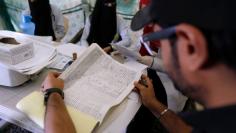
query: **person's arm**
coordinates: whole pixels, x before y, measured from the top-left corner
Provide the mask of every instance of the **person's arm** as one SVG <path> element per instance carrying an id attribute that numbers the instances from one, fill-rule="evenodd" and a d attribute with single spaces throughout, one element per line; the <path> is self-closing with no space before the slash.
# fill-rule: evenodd
<path id="1" fill-rule="evenodd" d="M 90 31 L 90 23 L 89 16 L 86 20 L 86 21 L 83 32 L 82 36 L 80 40 L 80 44 L 79 42 L 80 46 L 86 47 L 90 46 L 89 45 L 87 41 L 88 36 Z"/>
<path id="2" fill-rule="evenodd" d="M 153 87 L 152 82 L 148 77 L 143 75 L 142 78 L 142 80 L 146 81 L 144 83 L 147 85 L 140 84 L 142 83 L 136 82 L 134 83 L 135 87 L 135 90 L 140 94 L 143 104 L 157 117 L 158 117 L 163 126 L 171 133 L 188 133 L 192 132 L 192 127 L 186 123 L 177 115 L 172 111 L 169 110 L 168 111 L 166 106 L 162 104 L 156 99 Z"/>
<path id="3" fill-rule="evenodd" d="M 121 17 L 117 16 L 117 30 L 120 35 L 122 39 L 121 41 L 114 43 L 117 45 L 128 47 L 131 45 L 131 41 L 129 33 L 129 28 Z"/>
<path id="4" fill-rule="evenodd" d="M 76 131 L 73 123 L 69 115 L 63 100 L 60 94 L 54 92 L 49 96 L 48 101 L 46 106 L 45 121 L 45 133 L 66 133 L 64 132 L 72 133 L 76 133 Z M 64 85 L 64 84 L 63 80 L 56 78 L 60 75 L 56 73 L 49 73 L 44 82 L 43 85 L 42 91 L 46 91 L 47 89 L 54 88 L 63 89 Z"/>
<path id="5" fill-rule="evenodd" d="M 161 72 L 165 72 L 163 65 L 163 63 L 161 59 L 159 57 L 155 56 L 156 57 L 148 56 L 140 56 L 140 58 L 138 60 L 139 62 L 146 65 L 150 68 L 157 71 Z"/>

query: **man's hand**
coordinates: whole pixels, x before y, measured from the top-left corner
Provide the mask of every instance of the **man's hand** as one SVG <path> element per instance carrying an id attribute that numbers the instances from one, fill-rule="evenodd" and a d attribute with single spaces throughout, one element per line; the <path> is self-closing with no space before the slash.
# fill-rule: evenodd
<path id="1" fill-rule="evenodd" d="M 112 51 L 112 47 L 110 46 L 108 46 L 102 49 L 107 53 L 113 52 Z"/>
<path id="2" fill-rule="evenodd" d="M 154 57 L 150 56 L 140 56 L 138 60 L 136 61 L 140 61 L 139 62 L 148 66 L 150 66 L 152 63 Z"/>
<path id="3" fill-rule="evenodd" d="M 49 72 L 47 76 L 42 85 L 42 89 L 41 89 L 43 92 L 47 90 L 48 89 L 52 88 L 56 88 L 63 89 L 64 87 L 64 81 L 62 79 L 56 78 L 61 74 L 53 72 Z"/>
<path id="4" fill-rule="evenodd" d="M 135 91 L 136 91 L 140 94 L 141 98 L 143 104 L 150 109 L 152 108 L 154 103 L 155 103 L 156 99 L 155 94 L 153 87 L 152 81 L 146 76 L 145 75 L 141 75 L 143 76 L 141 77 L 143 81 L 144 82 L 145 82 L 146 85 L 142 85 L 144 84 L 139 82 L 136 82 L 134 83 L 135 87 Z"/>

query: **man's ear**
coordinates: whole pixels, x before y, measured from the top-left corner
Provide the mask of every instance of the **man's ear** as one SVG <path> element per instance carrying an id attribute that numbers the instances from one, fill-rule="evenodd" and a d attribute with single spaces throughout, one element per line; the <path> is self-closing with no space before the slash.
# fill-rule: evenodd
<path id="1" fill-rule="evenodd" d="M 177 37 L 178 38 L 177 41 L 179 56 L 180 63 L 182 63 L 186 66 L 184 66 L 185 70 L 186 68 L 192 71 L 194 71 L 201 68 L 207 60 L 208 59 L 208 55 L 207 44 L 205 39 L 201 31 L 195 27 L 191 25 L 185 24 L 181 24 L 176 27 Z"/>

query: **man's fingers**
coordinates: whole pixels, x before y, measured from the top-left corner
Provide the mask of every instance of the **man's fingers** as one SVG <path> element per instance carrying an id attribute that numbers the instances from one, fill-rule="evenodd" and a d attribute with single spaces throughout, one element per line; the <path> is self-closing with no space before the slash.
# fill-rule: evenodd
<path id="1" fill-rule="evenodd" d="M 61 73 L 55 72 L 51 72 L 52 75 L 56 78 L 58 78 L 59 77 Z"/>
<path id="2" fill-rule="evenodd" d="M 59 81 L 64 82 L 64 80 L 60 78 L 57 78 Z"/>
<path id="3" fill-rule="evenodd" d="M 146 75 L 142 75 L 141 78 L 145 80 L 149 79 Z"/>
<path id="4" fill-rule="evenodd" d="M 143 79 L 144 79 L 148 78 L 146 74 L 145 76 L 144 74 L 140 77 Z"/>
<path id="5" fill-rule="evenodd" d="M 60 76 L 61 73 L 53 72 L 49 72 L 47 76 L 48 77 L 52 78 L 52 77 L 56 78 Z"/>
<path id="6" fill-rule="evenodd" d="M 151 79 L 150 81 L 149 77 L 146 81 L 147 81 L 147 85 L 151 88 L 153 88 L 153 84 Z"/>
<path id="7" fill-rule="evenodd" d="M 137 82 L 134 82 L 135 88 L 139 91 L 143 91 L 146 87 L 143 85 Z"/>
<path id="8" fill-rule="evenodd" d="M 138 92 L 138 89 L 135 87 L 134 86 L 133 91 Z"/>
<path id="9" fill-rule="evenodd" d="M 147 85 L 147 86 L 152 88 L 153 87 L 152 80 L 145 75 L 142 75 L 142 79 L 146 81 Z"/>

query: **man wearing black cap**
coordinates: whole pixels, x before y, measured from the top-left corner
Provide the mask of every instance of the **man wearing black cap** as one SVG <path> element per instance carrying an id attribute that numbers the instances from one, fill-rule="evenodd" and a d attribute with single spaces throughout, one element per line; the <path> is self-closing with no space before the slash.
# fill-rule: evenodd
<path id="1" fill-rule="evenodd" d="M 163 29 L 159 32 L 151 33 L 151 34 L 143 36 L 143 41 L 161 40 L 162 57 L 164 65 L 171 79 L 175 82 L 176 87 L 181 92 L 187 96 L 194 99 L 200 103 L 206 108 L 204 111 L 180 114 L 179 116 L 175 114 L 157 100 L 156 100 L 152 85 L 152 81 L 145 76 L 141 77 L 147 82 L 147 85 L 143 85 L 139 82 L 135 82 L 136 91 L 140 94 L 143 104 L 149 108 L 151 112 L 155 115 L 169 132 L 178 132 L 182 133 L 186 132 L 223 133 L 221 132 L 236 133 L 236 114 L 236 59 L 236 18 L 234 14 L 236 11 L 236 1 L 230 0 L 153 0 L 150 6 L 148 6 L 136 14 L 132 21 L 131 28 L 134 30 L 140 30 L 143 26 L 152 22 L 157 22 Z"/>

